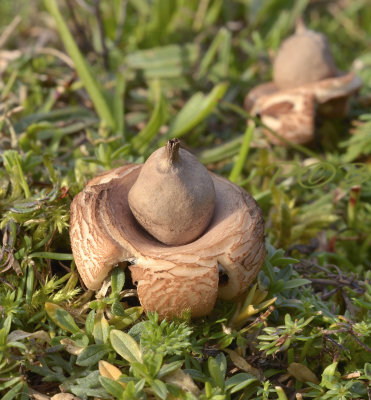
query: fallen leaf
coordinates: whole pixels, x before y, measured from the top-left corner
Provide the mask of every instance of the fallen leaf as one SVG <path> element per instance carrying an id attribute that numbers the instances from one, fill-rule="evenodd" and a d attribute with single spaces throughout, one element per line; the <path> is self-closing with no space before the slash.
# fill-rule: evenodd
<path id="1" fill-rule="evenodd" d="M 67 352 L 74 355 L 79 355 L 84 349 L 84 347 L 77 346 L 76 343 L 72 340 L 68 338 L 64 338 L 66 339 L 62 339 L 60 342 L 64 347 Z"/>
<path id="2" fill-rule="evenodd" d="M 103 360 L 102 360 L 98 363 L 100 375 L 106 378 L 108 378 L 112 380 L 117 381 L 118 379 L 122 374 L 120 370 L 115 366 Z M 125 389 L 127 385 L 123 382 L 119 382 Z"/>
<path id="3" fill-rule="evenodd" d="M 251 365 L 242 357 L 236 352 L 232 350 L 228 349 L 223 350 L 229 354 L 231 359 L 235 366 L 239 368 L 241 370 L 251 374 L 257 378 L 257 379 L 261 380 L 262 378 L 260 371 Z"/>
<path id="4" fill-rule="evenodd" d="M 81 400 L 80 398 L 73 395 L 69 393 L 60 393 L 53 396 L 52 396 L 50 400 Z"/>
<path id="5" fill-rule="evenodd" d="M 41 330 L 36 332 L 31 333 L 20 330 L 14 330 L 9 334 L 7 338 L 7 342 L 10 342 L 22 340 L 26 338 L 40 339 L 48 343 L 50 342 L 50 338 L 47 332 Z"/>
<path id="6" fill-rule="evenodd" d="M 287 370 L 289 373 L 291 375 L 296 379 L 302 382 L 309 382 L 317 384 L 319 384 L 319 380 L 313 372 L 306 366 L 300 363 L 296 363 L 294 362 L 289 365 L 289 366 Z"/>
<path id="7" fill-rule="evenodd" d="M 173 372 L 165 376 L 163 379 L 166 383 L 172 384 L 178 387 L 184 391 L 189 392 L 195 396 L 198 397 L 199 393 L 199 389 L 193 381 L 189 374 L 186 374 L 182 369 L 178 369 Z"/>

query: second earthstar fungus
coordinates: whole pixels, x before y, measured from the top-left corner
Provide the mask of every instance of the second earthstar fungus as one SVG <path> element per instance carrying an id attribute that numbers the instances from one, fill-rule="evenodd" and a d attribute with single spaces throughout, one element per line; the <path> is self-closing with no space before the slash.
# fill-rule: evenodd
<path id="1" fill-rule="evenodd" d="M 336 68 L 327 38 L 321 33 L 307 29 L 303 24 L 298 23 L 295 34 L 285 40 L 281 45 L 275 57 L 273 64 L 273 81 L 259 85 L 251 90 L 245 98 L 245 108 L 253 115 L 259 115 L 262 121 L 268 128 L 263 131 L 272 143 L 284 145 L 284 141 L 272 134 L 269 129 L 275 131 L 280 136 L 284 139 L 297 144 L 305 144 L 314 140 L 316 116 L 321 115 L 325 117 L 343 117 L 347 114 L 350 96 L 362 87 L 362 81 L 352 72 L 344 73 Z"/>

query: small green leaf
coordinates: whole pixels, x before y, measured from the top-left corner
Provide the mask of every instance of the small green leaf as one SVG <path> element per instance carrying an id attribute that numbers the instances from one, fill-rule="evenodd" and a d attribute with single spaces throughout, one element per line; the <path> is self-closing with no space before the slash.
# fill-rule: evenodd
<path id="1" fill-rule="evenodd" d="M 284 266 L 292 264 L 296 264 L 300 261 L 296 259 L 288 257 L 277 257 L 273 256 L 270 260 L 270 263 L 274 266 Z"/>
<path id="2" fill-rule="evenodd" d="M 115 312 L 116 316 L 109 321 L 110 325 L 112 325 L 117 329 L 123 329 L 135 322 L 142 314 L 143 313 L 143 309 L 141 306 L 137 306 L 124 310 L 121 306 L 121 310 L 117 308 L 115 308 Z M 122 311 L 121 315 L 118 315 L 118 311 Z"/>
<path id="3" fill-rule="evenodd" d="M 143 357 L 144 364 L 145 364 L 148 370 L 149 375 L 153 378 L 157 375 L 160 369 L 162 364 L 163 358 L 162 354 L 153 352 L 154 351 L 150 351 L 146 353 L 145 353 Z"/>
<path id="4" fill-rule="evenodd" d="M 125 312 L 125 310 L 123 306 L 120 301 L 115 301 L 112 303 L 111 310 L 111 311 L 113 315 L 121 317 L 124 316 Z"/>
<path id="5" fill-rule="evenodd" d="M 352 298 L 352 301 L 357 305 L 366 309 L 371 310 L 371 302 L 367 302 L 360 299 L 354 298 Z"/>
<path id="6" fill-rule="evenodd" d="M 275 390 L 278 396 L 278 400 L 288 400 L 286 395 L 282 387 L 278 386 L 277 387 L 276 385 Z"/>
<path id="7" fill-rule="evenodd" d="M 81 332 L 79 328 L 76 324 L 72 316 L 66 311 L 62 309 L 57 308 L 56 311 L 56 319 L 58 323 L 59 326 L 72 333 L 77 333 Z"/>
<path id="8" fill-rule="evenodd" d="M 106 391 L 117 399 L 122 400 L 124 397 L 125 388 L 119 383 L 111 379 L 101 376 L 100 375 L 99 380 L 100 382 Z"/>
<path id="9" fill-rule="evenodd" d="M 92 366 L 97 364 L 109 351 L 109 349 L 106 344 L 94 344 L 85 348 L 78 356 L 76 362 L 77 365 L 84 366 Z"/>
<path id="10" fill-rule="evenodd" d="M 187 368 L 183 370 L 185 373 L 190 375 L 192 379 L 193 379 L 200 382 L 206 382 L 207 380 L 207 376 L 200 371 L 195 369 L 187 369 Z"/>
<path id="11" fill-rule="evenodd" d="M 16 383 L 22 380 L 22 377 L 16 377 L 2 383 L 0 383 L 0 391 L 4 391 L 3 390 L 8 388 L 12 386 Z"/>
<path id="12" fill-rule="evenodd" d="M 6 345 L 5 344 L 7 340 L 7 336 L 6 336 L 4 328 L 0 329 L 0 346 Z M 1 352 L 0 355 L 0 359 L 1 361 L 3 355 Z"/>
<path id="13" fill-rule="evenodd" d="M 48 315 L 53 321 L 57 325 L 62 329 L 69 332 L 74 334 L 77 333 L 81 333 L 81 331 L 69 313 L 59 306 L 53 303 L 48 303 L 48 301 L 45 305 L 45 309 Z"/>
<path id="14" fill-rule="evenodd" d="M 228 85 L 226 83 L 222 83 L 215 86 L 211 92 L 206 96 L 202 93 L 198 92 L 191 97 L 179 113 L 173 122 L 165 139 L 170 139 L 174 137 L 180 137 L 182 136 L 196 126 L 209 115 L 210 115 L 213 110 L 225 93 Z"/>
<path id="15" fill-rule="evenodd" d="M 108 338 L 109 332 L 109 325 L 104 315 L 102 310 L 99 310 L 95 317 L 93 332 L 93 336 L 96 343 L 99 344 L 106 343 Z"/>
<path id="16" fill-rule="evenodd" d="M 226 380 L 225 384 L 226 388 L 226 389 L 230 390 L 231 394 L 235 393 L 240 390 L 241 390 L 256 381 L 258 380 L 250 374 L 246 373 L 239 373 Z"/>
<path id="17" fill-rule="evenodd" d="M 212 386 L 208 380 L 205 384 L 205 393 L 207 397 L 207 398 L 211 398 L 212 394 Z"/>
<path id="18" fill-rule="evenodd" d="M 23 388 L 24 384 L 23 382 L 20 382 L 17 384 L 2 397 L 2 400 L 10 400 L 14 399 L 17 395 Z"/>
<path id="19" fill-rule="evenodd" d="M 180 361 L 175 361 L 171 363 L 163 365 L 157 374 L 157 378 L 161 379 L 163 377 L 178 369 L 183 365 L 184 361 Z"/>
<path id="20" fill-rule="evenodd" d="M 221 367 L 214 358 L 210 357 L 209 356 L 208 363 L 208 367 L 210 375 L 214 382 L 214 384 L 222 389 L 224 388 L 225 383 L 224 379 L 224 375 L 221 369 Z"/>
<path id="21" fill-rule="evenodd" d="M 111 276 L 111 284 L 112 294 L 116 295 L 120 295 L 119 294 L 123 288 L 125 283 L 125 273 L 121 268 L 117 267 L 113 269 Z"/>
<path id="22" fill-rule="evenodd" d="M 22 387 L 21 390 L 19 400 L 28 400 L 30 399 L 30 395 L 28 387 L 28 385 L 24 382 Z"/>
<path id="23" fill-rule="evenodd" d="M 118 330 L 112 330 L 110 334 L 111 345 L 115 351 L 119 354 L 126 360 L 131 363 L 136 362 L 142 363 L 142 357 L 141 352 L 139 346 L 135 340 L 128 334 Z"/>
<path id="24" fill-rule="evenodd" d="M 27 351 L 27 349 L 26 345 L 20 342 L 18 342 L 14 341 L 16 342 L 7 342 L 6 346 L 9 348 L 14 347 L 14 348 L 18 348 L 24 351 Z"/>
<path id="25" fill-rule="evenodd" d="M 132 327 L 128 332 L 130 336 L 134 338 L 137 342 L 139 342 L 142 334 L 146 328 L 147 321 L 141 321 L 132 326 L 134 327 Z"/>
<path id="26" fill-rule="evenodd" d="M 133 381 L 132 381 L 128 383 L 124 393 L 123 400 L 131 400 L 136 398 L 135 393 L 136 395 L 136 387 Z"/>
<path id="27" fill-rule="evenodd" d="M 157 396 L 161 398 L 160 399 L 166 400 L 168 393 L 165 383 L 158 379 L 156 379 L 150 383 L 151 386 Z"/>
<path id="28" fill-rule="evenodd" d="M 285 314 L 284 320 L 286 327 L 291 327 L 293 326 L 293 322 L 291 318 L 290 314 L 286 313 L 288 314 Z"/>
<path id="29" fill-rule="evenodd" d="M 290 289 L 303 286 L 306 285 L 311 284 L 311 281 L 307 279 L 291 279 L 283 284 L 283 290 Z"/>
<path id="30" fill-rule="evenodd" d="M 88 335 L 92 335 L 94 327 L 95 314 L 95 310 L 91 310 L 88 315 L 85 322 L 85 328 L 86 332 Z"/>
<path id="31" fill-rule="evenodd" d="M 335 386 L 337 381 L 337 377 L 335 375 L 338 362 L 335 362 L 326 367 L 322 374 L 322 379 L 320 385 L 320 386 L 324 387 L 328 389 L 333 389 Z"/>
<path id="32" fill-rule="evenodd" d="M 31 306 L 32 296 L 33 298 L 34 288 L 35 272 L 33 266 L 29 265 L 27 269 L 28 269 L 27 275 L 26 286 L 26 294 L 25 299 L 27 304 Z"/>
<path id="33" fill-rule="evenodd" d="M 5 336 L 7 336 L 9 334 L 11 326 L 12 320 L 11 314 L 10 316 L 9 314 L 5 320 L 3 320 L 2 329 L 4 329 Z"/>
<path id="34" fill-rule="evenodd" d="M 149 374 L 147 366 L 145 364 L 138 362 L 131 362 L 131 367 L 135 376 L 146 379 L 147 380 L 151 380 L 151 376 Z"/>

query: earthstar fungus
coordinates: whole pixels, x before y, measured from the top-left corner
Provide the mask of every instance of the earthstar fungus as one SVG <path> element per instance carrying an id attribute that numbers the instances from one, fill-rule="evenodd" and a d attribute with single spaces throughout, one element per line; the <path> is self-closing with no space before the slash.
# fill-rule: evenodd
<path id="1" fill-rule="evenodd" d="M 195 238 L 185 244 L 167 245 L 154 238 L 138 223 L 129 206 L 129 193 L 143 171 L 145 177 L 145 165 L 130 164 L 106 172 L 90 180 L 82 191 L 73 200 L 71 205 L 70 238 L 75 261 L 82 280 L 89 289 L 97 290 L 114 266 L 123 261 L 129 261 L 132 279 L 137 285 L 139 299 L 145 311 L 157 311 L 161 317 L 176 317 L 189 309 L 193 318 L 211 313 L 217 297 L 228 300 L 243 293 L 259 271 L 265 257 L 264 234 L 264 224 L 261 210 L 253 198 L 241 188 L 226 179 L 209 172 L 201 165 L 200 170 L 207 173 L 213 185 L 211 196 L 215 191 L 215 198 L 209 203 L 213 210 L 210 222 L 206 222 L 203 232 L 197 233 Z M 191 165 L 197 160 L 182 148 L 178 155 L 187 158 Z M 221 268 L 228 276 L 227 282 L 219 284 L 219 272 Z M 161 155 L 167 148 L 156 150 Z"/>
<path id="2" fill-rule="evenodd" d="M 326 117 L 344 117 L 347 113 L 350 96 L 361 87 L 362 82 L 353 72 L 343 73 L 336 68 L 327 38 L 323 34 L 309 30 L 302 24 L 298 24 L 295 34 L 284 41 L 278 51 L 273 63 L 273 81 L 259 85 L 249 92 L 245 100 L 245 107 L 251 114 L 260 116 L 263 123 L 285 139 L 298 144 L 304 144 L 313 140 L 314 136 L 316 115 L 320 114 Z M 285 144 L 266 129 L 263 131 L 273 144 Z"/>

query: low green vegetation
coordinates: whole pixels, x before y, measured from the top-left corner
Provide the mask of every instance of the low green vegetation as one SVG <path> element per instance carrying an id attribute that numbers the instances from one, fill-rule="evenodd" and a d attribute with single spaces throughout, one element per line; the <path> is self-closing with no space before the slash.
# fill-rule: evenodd
<path id="1" fill-rule="evenodd" d="M 370 53 L 371 11 L 366 0 L 344 2 L 224 0 L 146 0 L 13 2 L 2 0 L 0 4 L 0 285 L 0 397 L 4 400 L 52 397 L 55 393 L 68 392 L 82 399 L 199 399 L 203 400 L 252 399 L 371 399 L 371 182 Z M 152 151 L 176 136 L 209 168 L 239 184 L 255 197 L 265 214 L 267 255 L 258 277 L 245 296 L 233 302 L 218 301 L 212 315 L 201 319 L 160 320 L 156 314 L 144 314 L 124 266 L 116 267 L 98 294 L 86 290 L 79 280 L 69 241 L 69 206 L 72 199 L 92 177 L 105 170 L 128 163 L 142 163 Z M 281 41 L 292 32 L 299 16 L 311 27 L 328 35 L 337 65 L 343 70 L 353 69 L 364 82 L 346 120 L 318 120 L 317 139 L 311 146 L 271 146 L 265 137 L 260 120 L 243 110 L 244 97 L 252 87 L 271 78 L 271 60 Z"/>

